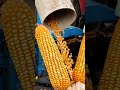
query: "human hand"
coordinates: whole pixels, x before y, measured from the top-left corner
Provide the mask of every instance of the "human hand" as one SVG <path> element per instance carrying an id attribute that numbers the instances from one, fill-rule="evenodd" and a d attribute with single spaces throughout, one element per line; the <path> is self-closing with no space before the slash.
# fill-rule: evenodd
<path id="1" fill-rule="evenodd" d="M 72 84 L 71 86 L 66 89 L 68 90 L 85 90 L 85 85 L 83 83 L 79 82 Z"/>

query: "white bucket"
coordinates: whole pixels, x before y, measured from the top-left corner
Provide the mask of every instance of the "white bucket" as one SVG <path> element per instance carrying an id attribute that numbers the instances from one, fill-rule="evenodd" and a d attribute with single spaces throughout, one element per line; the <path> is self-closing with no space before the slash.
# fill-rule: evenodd
<path id="1" fill-rule="evenodd" d="M 35 4 L 36 8 L 41 20 L 42 24 L 45 25 L 48 29 L 52 29 L 47 25 L 46 19 L 52 15 L 53 13 L 57 19 L 58 24 L 59 22 L 59 27 L 62 29 L 64 29 L 72 24 L 75 20 L 77 15 L 76 16 L 76 12 L 71 2 L 71 0 L 35 0 Z"/>

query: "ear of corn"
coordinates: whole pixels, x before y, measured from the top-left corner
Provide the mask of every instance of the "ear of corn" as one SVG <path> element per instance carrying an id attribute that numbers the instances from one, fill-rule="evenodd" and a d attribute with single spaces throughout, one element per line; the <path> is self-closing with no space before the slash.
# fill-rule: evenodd
<path id="1" fill-rule="evenodd" d="M 80 47 L 79 52 L 75 66 L 73 72 L 73 80 L 76 82 L 81 81 L 79 82 L 85 83 L 85 36 L 84 34 Z"/>
<path id="2" fill-rule="evenodd" d="M 103 71 L 99 84 L 98 90 L 120 90 L 120 18 L 115 28 L 115 30 L 112 36 L 112 38 L 109 46 L 107 55 Z"/>
<path id="3" fill-rule="evenodd" d="M 10 56 L 12 57 L 17 73 L 18 76 L 20 80 L 24 90 L 33 90 L 33 89 L 35 82 L 34 65 L 34 61 L 35 57 L 34 52 L 34 34 L 35 26 L 34 28 L 35 20 L 35 16 L 33 12 L 30 8 L 24 1 L 20 2 L 16 0 L 7 0 L 3 7 L 2 8 L 2 17 L 1 15 L 5 39 L 7 44 L 8 50 L 9 48 Z"/>
<path id="4" fill-rule="evenodd" d="M 50 34 L 48 30 L 45 26 L 41 25 L 38 25 L 36 29 L 35 34 L 38 45 L 39 48 L 45 64 L 47 70 L 51 83 L 55 90 L 64 90 L 68 87 L 70 86 L 70 79 L 66 68 L 64 64 L 63 59 L 56 44 L 54 40 Z"/>

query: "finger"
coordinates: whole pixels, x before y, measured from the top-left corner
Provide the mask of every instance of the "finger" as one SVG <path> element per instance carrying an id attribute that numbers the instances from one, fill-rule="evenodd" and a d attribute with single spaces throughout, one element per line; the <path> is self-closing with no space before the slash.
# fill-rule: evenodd
<path id="1" fill-rule="evenodd" d="M 76 90 L 76 84 L 73 84 L 71 90 Z"/>
<path id="2" fill-rule="evenodd" d="M 78 83 L 76 83 L 76 90 L 82 90 L 80 88 L 80 84 Z"/>
<path id="3" fill-rule="evenodd" d="M 76 83 L 77 90 L 85 90 L 85 85 L 83 83 L 79 82 Z"/>

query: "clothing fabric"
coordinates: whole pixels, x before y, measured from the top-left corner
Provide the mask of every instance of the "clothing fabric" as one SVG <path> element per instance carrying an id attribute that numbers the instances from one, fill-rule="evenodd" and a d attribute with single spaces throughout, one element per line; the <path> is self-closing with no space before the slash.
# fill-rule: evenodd
<path id="1" fill-rule="evenodd" d="M 115 13 L 116 16 L 120 17 L 120 0 L 118 0 L 117 3 Z"/>
<path id="2" fill-rule="evenodd" d="M 79 0 L 81 12 L 82 13 L 86 12 L 85 11 L 85 0 Z"/>

